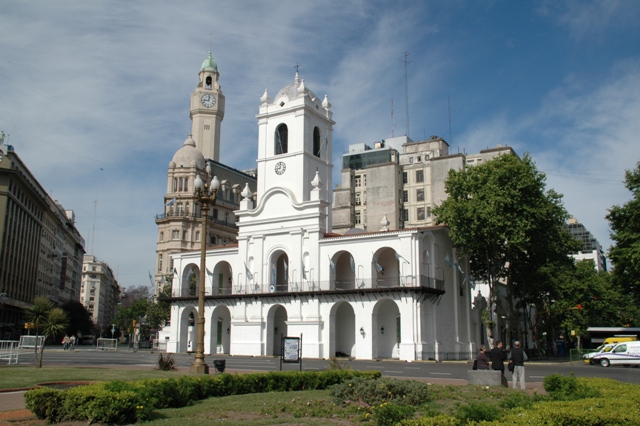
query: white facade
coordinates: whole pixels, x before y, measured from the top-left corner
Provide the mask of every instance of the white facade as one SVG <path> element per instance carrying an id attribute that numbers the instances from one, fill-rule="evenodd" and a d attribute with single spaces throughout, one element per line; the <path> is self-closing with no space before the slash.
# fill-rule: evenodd
<path id="1" fill-rule="evenodd" d="M 234 213 L 238 220 L 238 245 L 208 250 L 206 258 L 205 319 L 205 354 L 262 355 L 279 355 L 281 336 L 302 337 L 302 357 L 323 358 L 344 355 L 362 359 L 395 358 L 408 361 L 433 358 L 468 359 L 476 354 L 471 331 L 469 289 L 464 287 L 465 260 L 457 258 L 445 227 L 432 227 L 343 235 L 331 234 L 331 135 L 333 123 L 329 100 L 317 98 L 296 75 L 294 83 L 279 91 L 273 102 L 265 91 L 258 115 L 258 193 L 254 203 L 252 191 L 245 188 L 239 210 Z M 167 352 L 192 352 L 195 348 L 195 319 L 197 315 L 197 297 L 189 295 L 189 274 L 201 274 L 199 251 L 173 255 L 176 272 L 172 286 L 171 324 L 167 338 Z"/>

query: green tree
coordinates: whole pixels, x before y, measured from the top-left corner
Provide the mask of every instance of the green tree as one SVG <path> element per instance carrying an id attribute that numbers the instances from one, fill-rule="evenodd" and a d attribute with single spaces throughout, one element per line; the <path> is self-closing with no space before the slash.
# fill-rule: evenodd
<path id="1" fill-rule="evenodd" d="M 60 308 L 54 307 L 48 299 L 43 297 L 39 297 L 34 300 L 33 305 L 25 310 L 25 316 L 27 321 L 35 324 L 36 336 L 40 336 L 41 331 L 45 338 L 42 345 L 38 347 L 38 340 L 36 337 L 35 351 L 36 367 L 41 368 L 45 344 L 47 338 L 55 338 L 62 334 L 66 329 L 68 325 L 68 320 L 65 311 Z"/>
<path id="2" fill-rule="evenodd" d="M 627 315 L 636 310 L 630 305 L 629 301 L 612 283 L 612 275 L 604 271 L 596 271 L 593 260 L 577 261 L 574 268 L 568 269 L 553 280 L 556 290 L 553 303 L 549 307 L 547 318 L 552 316 L 562 332 L 567 333 L 574 332 L 576 337 L 581 338 L 587 336 L 587 327 L 592 326 L 625 326 L 627 322 Z"/>
<path id="3" fill-rule="evenodd" d="M 165 284 L 156 299 L 156 302 L 149 305 L 146 312 L 147 323 L 151 329 L 158 329 L 164 326 L 170 320 L 170 304 L 169 300 L 171 296 L 171 284 Z"/>
<path id="4" fill-rule="evenodd" d="M 621 206 L 613 206 L 606 217 L 612 230 L 611 235 L 614 244 L 610 249 L 608 255 L 613 264 L 613 275 L 614 283 L 621 288 L 624 293 L 632 296 L 637 304 L 640 300 L 640 161 L 634 170 L 627 170 L 625 176 L 625 186 L 632 194 L 632 199 Z"/>
<path id="5" fill-rule="evenodd" d="M 553 265 L 565 265 L 569 263 L 568 252 L 579 249 L 580 243 L 572 237 L 566 227 L 568 215 L 561 202 L 561 195 L 545 188 L 545 175 L 537 170 L 530 156 L 526 155 L 521 159 L 514 155 L 502 155 L 481 165 L 463 170 L 450 170 L 445 186 L 448 196 L 434 211 L 438 223 L 447 225 L 454 244 L 470 261 L 470 271 L 473 276 L 486 282 L 490 289 L 488 309 L 493 307 L 508 318 L 507 324 L 517 323 L 521 328 L 527 328 L 524 322 L 517 322 L 517 307 L 513 300 L 525 300 L 527 304 L 541 300 L 546 292 L 547 280 Z M 501 283 L 505 284 L 507 292 L 506 306 L 501 306 L 497 296 L 497 288 Z M 490 335 L 490 322 L 492 311 L 483 315 Z"/>
<path id="6" fill-rule="evenodd" d="M 136 325 L 145 317 L 147 310 L 152 303 L 151 301 L 152 297 L 147 286 L 139 286 L 129 288 L 125 291 L 117 310 L 114 322 L 120 329 L 120 335 L 121 337 L 127 334 L 133 333 L 134 327 L 134 320 Z"/>
<path id="7" fill-rule="evenodd" d="M 83 335 L 91 335 L 94 331 L 94 325 L 91 313 L 87 310 L 83 304 L 78 301 L 71 300 L 64 303 L 61 307 L 67 314 L 69 325 L 66 331 L 70 335 L 78 335 L 79 332 Z"/>

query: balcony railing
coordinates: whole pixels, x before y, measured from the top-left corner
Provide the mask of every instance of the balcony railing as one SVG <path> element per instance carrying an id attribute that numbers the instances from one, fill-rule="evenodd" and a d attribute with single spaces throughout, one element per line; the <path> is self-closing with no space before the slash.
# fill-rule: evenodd
<path id="1" fill-rule="evenodd" d="M 387 277 L 380 279 L 373 279 L 369 278 L 352 280 L 310 281 L 294 282 L 279 284 L 264 284 L 260 283 L 238 284 L 212 289 L 209 285 L 205 289 L 205 296 L 224 296 L 246 294 L 258 295 L 263 294 L 309 292 L 333 292 L 374 289 L 399 289 L 403 288 L 426 289 L 432 289 L 438 292 L 444 292 L 444 281 L 423 275 L 417 277 L 408 275 L 398 278 Z M 173 290 L 172 297 L 197 297 L 196 293 L 187 289 Z"/>
<path id="2" fill-rule="evenodd" d="M 174 211 L 163 214 L 157 214 L 155 217 L 156 221 L 165 219 L 170 218 L 182 218 L 201 219 L 201 214 L 192 212 L 180 212 Z M 209 221 L 219 225 L 232 228 L 237 229 L 237 226 L 235 222 L 223 221 L 224 220 L 214 219 L 209 216 Z"/>

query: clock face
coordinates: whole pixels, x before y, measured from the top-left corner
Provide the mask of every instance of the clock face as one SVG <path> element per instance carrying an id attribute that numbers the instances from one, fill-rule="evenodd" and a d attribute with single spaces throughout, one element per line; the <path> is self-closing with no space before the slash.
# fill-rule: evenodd
<path id="1" fill-rule="evenodd" d="M 202 95 L 201 102 L 205 107 L 210 108 L 215 104 L 216 100 L 214 95 L 208 94 Z"/>
<path id="2" fill-rule="evenodd" d="M 275 172 L 276 174 L 281 175 L 285 172 L 286 168 L 286 166 L 284 162 L 278 162 L 275 166 Z"/>

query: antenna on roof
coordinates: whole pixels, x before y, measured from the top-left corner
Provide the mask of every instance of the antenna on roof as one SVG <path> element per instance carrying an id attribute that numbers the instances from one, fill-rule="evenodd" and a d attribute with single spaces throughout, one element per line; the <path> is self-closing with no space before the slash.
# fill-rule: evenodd
<path id="1" fill-rule="evenodd" d="M 392 135 L 392 139 L 394 136 L 394 130 L 395 126 L 394 115 L 394 100 L 392 97 L 391 104 L 391 113 Z"/>
<path id="2" fill-rule="evenodd" d="M 451 115 L 450 98 L 448 94 L 448 107 L 449 133 L 449 144 L 452 144 L 452 139 L 451 120 Z"/>
<path id="3" fill-rule="evenodd" d="M 405 101 L 406 123 L 406 136 L 409 137 L 409 106 L 408 83 L 408 75 L 407 68 L 410 61 L 408 61 L 409 52 L 403 52 L 404 58 L 404 71 L 405 87 Z"/>

